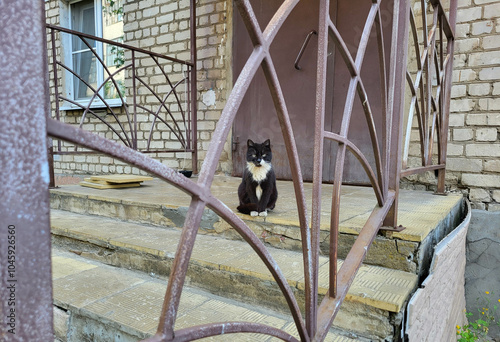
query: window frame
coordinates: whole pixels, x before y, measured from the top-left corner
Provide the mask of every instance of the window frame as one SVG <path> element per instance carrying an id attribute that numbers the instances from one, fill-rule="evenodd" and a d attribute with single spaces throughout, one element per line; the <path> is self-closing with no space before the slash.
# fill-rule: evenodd
<path id="1" fill-rule="evenodd" d="M 68 98 L 84 107 L 88 106 L 90 99 L 76 99 L 74 84 L 74 75 L 66 69 L 63 82 L 65 91 Z M 65 64 L 73 68 L 73 56 L 75 53 L 71 35 L 67 34 L 61 34 L 61 42 Z M 84 0 L 71 0 L 61 4 L 61 26 L 74 30 L 72 26 L 72 5 Z M 102 0 L 93 0 L 94 4 L 95 36 L 103 38 L 103 19 Z M 123 103 L 120 98 L 105 99 L 106 103 L 102 102 L 100 98 L 96 97 L 92 102 L 90 108 L 122 107 Z M 98 61 L 96 65 L 97 73 L 96 77 L 98 86 L 104 82 L 104 69 Z M 77 110 L 82 108 L 80 106 L 64 101 L 60 109 L 63 110 Z M 105 61 L 105 56 L 102 42 L 96 40 L 96 48 L 98 56 Z M 104 86 L 98 93 L 104 98 Z M 125 93 L 122 98 L 125 100 Z"/>

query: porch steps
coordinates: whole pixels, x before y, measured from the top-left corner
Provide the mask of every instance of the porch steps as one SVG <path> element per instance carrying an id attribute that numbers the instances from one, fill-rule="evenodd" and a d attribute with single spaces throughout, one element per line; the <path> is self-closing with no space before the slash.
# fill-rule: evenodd
<path id="1" fill-rule="evenodd" d="M 177 229 L 163 228 L 96 216 L 78 214 L 66 211 L 52 210 L 51 219 L 53 245 L 72 252 L 86 258 L 123 268 L 141 271 L 154 276 L 164 278 L 169 274 L 181 232 Z M 188 284 L 215 294 L 252 305 L 264 306 L 283 313 L 287 313 L 287 306 L 282 294 L 270 273 L 249 245 L 243 241 L 225 239 L 217 236 L 199 235 L 196 240 L 187 275 Z M 401 319 L 400 313 L 410 295 L 417 285 L 417 274 L 374 266 L 364 265 L 360 269 L 339 314 L 334 323 L 335 327 L 356 335 L 376 340 L 382 340 L 394 334 L 394 323 Z M 304 286 L 302 256 L 298 252 L 270 247 L 268 249 L 277 262 L 300 303 L 304 302 Z M 328 284 L 328 258 L 320 257 L 320 295 L 325 295 Z"/>
<path id="2" fill-rule="evenodd" d="M 100 341 L 104 342 L 113 341 L 130 342 L 146 338 L 156 333 L 167 281 L 141 273 L 114 267 L 80 257 L 75 254 L 62 251 L 56 248 L 52 253 L 52 265 L 54 296 L 55 341 Z M 183 290 L 176 325 L 176 329 L 212 322 L 237 321 L 260 323 L 279 328 L 297 336 L 295 326 L 289 317 L 255 305 L 247 305 L 187 286 Z M 206 340 L 240 342 L 278 341 L 278 339 L 260 334 L 230 334 Z M 333 342 L 346 342 L 363 341 L 341 335 L 332 330 L 328 335 L 326 341 Z"/>
<path id="3" fill-rule="evenodd" d="M 422 279 L 430 262 L 435 244 L 460 222 L 463 209 L 463 200 L 460 194 L 450 194 L 446 196 L 438 196 L 429 192 L 401 190 L 397 222 L 407 228 L 400 233 L 382 233 L 378 235 L 368 253 L 365 263 L 415 273 Z M 115 218 L 127 221 L 166 227 L 182 227 L 190 200 L 188 195 L 160 180 L 156 179 L 145 183 L 141 187 L 127 190 L 121 189 L 99 190 L 73 185 L 51 190 L 51 208 L 86 214 Z M 238 214 L 248 225 L 266 244 L 282 249 L 301 250 L 300 233 L 295 196 L 291 182 L 277 181 L 279 196 L 276 209 L 265 218 Z M 372 189 L 367 187 L 343 186 L 340 211 L 339 257 L 344 258 L 350 249 L 363 225 L 377 203 Z M 231 209 L 236 210 L 238 203 L 237 189 L 240 179 L 232 177 L 216 176 L 211 189 L 212 193 Z M 229 239 L 241 239 L 238 233 L 208 208 L 200 225 L 200 234 L 219 236 Z M 322 188 L 322 204 L 321 249 L 326 256 L 329 249 L 329 231 L 332 185 L 325 184 Z M 311 209 L 312 184 L 304 183 L 307 207 Z"/>
<path id="4" fill-rule="evenodd" d="M 71 257 L 84 257 L 85 262 L 111 265 L 118 271 L 134 270 L 143 276 L 149 275 L 159 281 L 165 281 L 171 269 L 181 230 L 191 198 L 179 190 L 155 178 L 139 188 L 100 190 L 71 185 L 51 190 L 51 217 L 53 244 L 57 250 L 71 251 Z M 437 196 L 427 192 L 401 191 L 398 214 L 399 220 L 407 229 L 400 233 L 380 233 L 375 240 L 334 323 L 341 335 L 363 341 L 392 341 L 398 338 L 407 300 L 426 274 L 436 244 L 461 221 L 463 201 L 460 195 Z M 270 273 L 248 244 L 229 225 L 210 210 L 206 209 L 199 230 L 186 278 L 187 285 L 225 298 L 245 307 L 262 307 L 286 318 L 289 314 L 283 296 Z M 279 199 L 276 209 L 265 218 L 240 215 L 254 233 L 261 238 L 281 269 L 299 303 L 304 303 L 304 283 L 299 224 L 292 182 L 278 182 Z M 376 202 L 372 189 L 363 187 L 342 186 L 339 257 L 345 256 Z M 212 194 L 229 207 L 235 209 L 238 203 L 237 194 L 238 178 L 216 176 L 211 189 Z M 332 185 L 323 185 L 322 206 L 321 249 L 327 252 L 329 237 L 329 219 Z M 320 255 L 320 295 L 326 293 L 328 258 Z M 90 319 L 104 326 L 111 320 L 104 315 L 93 314 Z M 312 190 L 311 184 L 305 183 L 304 188 L 309 210 Z M 54 288 L 55 297 L 60 296 L 56 292 L 70 289 L 63 286 Z M 77 327 L 72 323 L 73 329 L 85 331 L 85 323 Z M 71 315 L 81 315 L 78 307 Z M 139 333 L 134 330 L 135 341 Z M 201 323 L 194 320 L 191 325 Z M 60 307 L 66 310 L 62 301 Z"/>

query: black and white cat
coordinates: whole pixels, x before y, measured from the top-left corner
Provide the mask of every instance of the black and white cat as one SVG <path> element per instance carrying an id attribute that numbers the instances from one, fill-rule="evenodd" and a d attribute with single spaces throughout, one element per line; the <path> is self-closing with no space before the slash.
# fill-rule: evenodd
<path id="1" fill-rule="evenodd" d="M 271 164 L 272 155 L 269 138 L 263 144 L 254 143 L 250 138 L 247 142 L 247 164 L 242 177 L 242 181 L 238 189 L 238 193 L 240 204 L 237 208 L 241 213 L 248 214 L 252 216 L 267 216 L 267 210 L 274 209 L 278 194 L 276 186 L 276 177 Z"/>

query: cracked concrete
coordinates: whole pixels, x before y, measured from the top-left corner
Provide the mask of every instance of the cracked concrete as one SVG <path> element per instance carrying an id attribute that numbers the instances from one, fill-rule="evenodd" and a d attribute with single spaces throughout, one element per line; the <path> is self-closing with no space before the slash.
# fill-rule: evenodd
<path id="1" fill-rule="evenodd" d="M 468 311 L 474 314 L 469 320 L 470 322 L 480 317 L 478 310 L 485 306 L 484 300 L 488 300 L 492 303 L 491 306 L 498 303 L 500 296 L 500 212 L 492 212 L 476 209 L 472 211 L 472 218 L 471 223 L 467 237 L 467 260 L 465 276 L 466 280 L 466 306 Z M 500 341 L 500 327 L 491 325 L 489 335 Z M 485 294 L 487 290 L 490 294 Z"/>

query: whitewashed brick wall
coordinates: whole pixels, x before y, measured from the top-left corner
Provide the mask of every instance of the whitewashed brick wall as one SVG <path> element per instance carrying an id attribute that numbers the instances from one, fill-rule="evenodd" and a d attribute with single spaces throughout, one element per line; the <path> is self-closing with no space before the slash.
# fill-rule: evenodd
<path id="1" fill-rule="evenodd" d="M 469 0 L 459 2 L 460 6 L 457 17 L 457 37 L 454 64 L 454 82 L 451 103 L 450 144 L 453 148 L 448 154 L 448 171 L 456 177 L 456 187 L 465 190 L 475 209 L 500 210 L 499 194 L 500 184 L 500 144 L 498 133 L 500 122 L 500 102 L 498 98 L 500 87 L 500 0 Z"/>
<path id="2" fill-rule="evenodd" d="M 473 208 L 500 212 L 500 143 L 498 130 L 500 123 L 500 0 L 458 0 L 458 6 L 453 79 L 447 161 L 447 185 L 452 190 L 462 191 L 471 200 Z M 434 175 L 427 174 L 408 178 L 403 181 L 404 187 L 434 189 L 436 182 Z"/>

